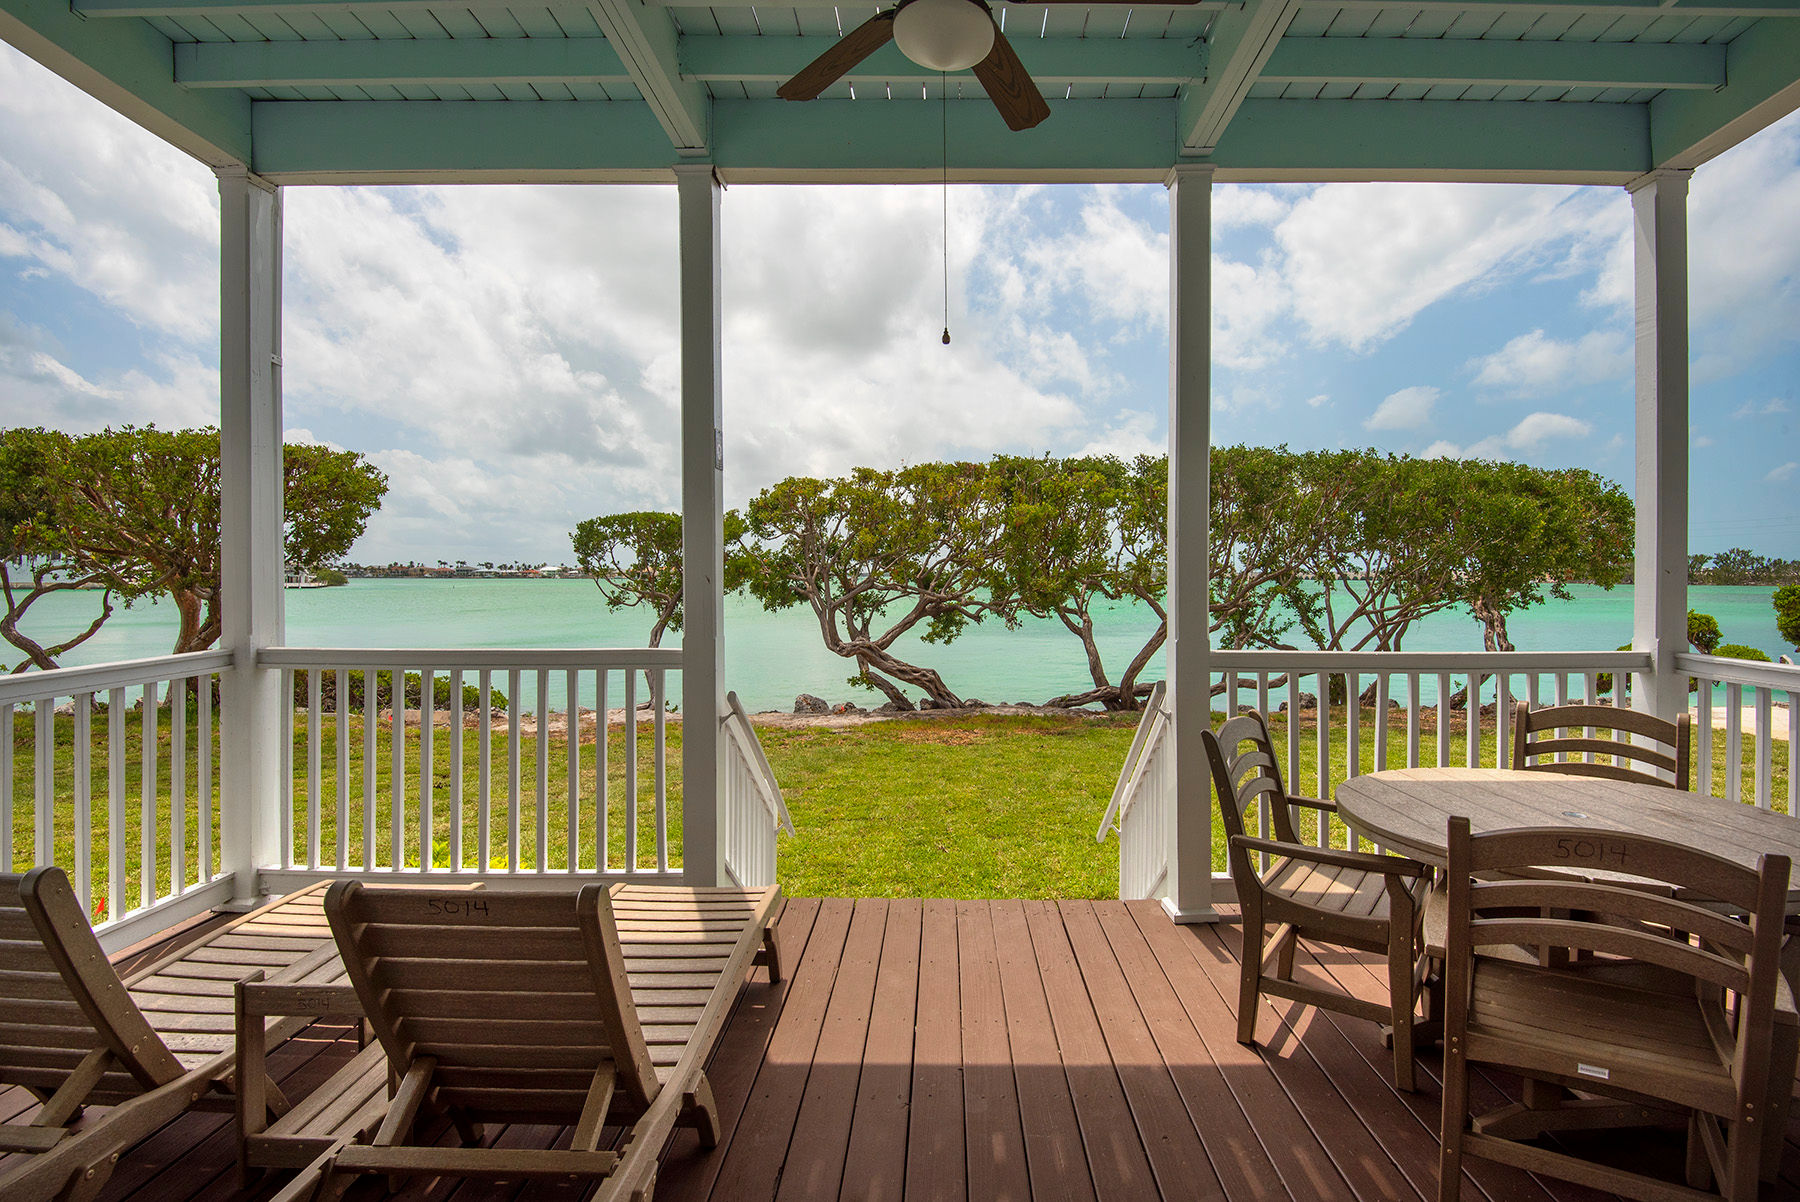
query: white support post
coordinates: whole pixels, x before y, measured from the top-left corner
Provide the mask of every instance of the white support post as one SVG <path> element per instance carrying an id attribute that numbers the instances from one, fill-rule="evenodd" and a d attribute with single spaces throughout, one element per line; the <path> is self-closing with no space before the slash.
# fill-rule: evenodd
<path id="1" fill-rule="evenodd" d="M 1169 630 L 1166 657 L 1174 757 L 1175 803 L 1170 809 L 1168 892 L 1162 904 L 1176 922 L 1216 921 L 1211 885 L 1211 784 L 1201 733 L 1210 727 L 1211 687 L 1208 581 L 1210 417 L 1210 209 L 1213 167 L 1178 164 L 1169 175 L 1171 262 L 1168 583 Z"/>
<path id="2" fill-rule="evenodd" d="M 682 366 L 681 439 L 684 597 L 682 656 L 683 726 L 682 851 L 684 880 L 691 885 L 727 884 L 719 818 L 721 771 L 720 717 L 724 714 L 722 597 L 723 581 L 723 522 L 721 351 L 720 185 L 711 164 L 677 165 Z"/>
<path id="3" fill-rule="evenodd" d="M 1651 669 L 1634 680 L 1632 706 L 1673 721 L 1687 706 L 1686 674 L 1676 672 L 1674 656 L 1687 650 L 1687 608 L 1689 433 L 1688 288 L 1686 201 L 1690 171 L 1658 170 L 1629 184 L 1634 212 L 1636 340 L 1636 530 L 1634 572 L 1634 649 L 1652 654 Z"/>
<path id="4" fill-rule="evenodd" d="M 284 642 L 284 536 L 280 349 L 282 209 L 280 190 L 239 167 L 217 169 L 221 201 L 221 581 L 222 643 L 236 655 L 235 667 L 224 674 L 220 721 L 220 844 L 223 869 L 236 873 L 233 904 L 249 905 L 261 894 L 257 870 L 275 862 L 279 850 L 281 672 L 254 666 L 258 650 Z"/>

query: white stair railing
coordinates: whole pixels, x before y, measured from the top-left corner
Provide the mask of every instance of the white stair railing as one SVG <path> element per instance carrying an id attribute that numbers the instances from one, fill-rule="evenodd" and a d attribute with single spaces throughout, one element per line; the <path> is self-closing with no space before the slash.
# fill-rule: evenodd
<path id="1" fill-rule="evenodd" d="M 108 950 L 116 950 L 231 898 L 232 874 L 220 872 L 217 696 L 220 674 L 233 665 L 231 652 L 212 651 L 0 677 L 0 872 L 21 873 L 36 865 L 63 866 Z M 29 758 L 29 789 L 14 788 L 20 752 Z M 29 737 L 15 747 L 19 728 L 28 721 Z M 57 746 L 68 747 L 68 759 L 59 766 Z"/>
<path id="2" fill-rule="evenodd" d="M 795 833 L 785 801 L 753 727 L 735 692 L 728 692 L 720 721 L 725 738 L 725 771 L 722 779 L 719 815 L 726 871 L 733 883 L 745 887 L 762 888 L 776 883 L 777 852 L 776 839 L 778 832 Z"/>
<path id="3" fill-rule="evenodd" d="M 1154 685 L 1110 801 L 1095 836 L 1102 843 L 1110 831 L 1118 831 L 1120 847 L 1119 896 L 1127 900 L 1160 897 L 1164 894 L 1168 871 L 1168 827 L 1174 801 L 1174 776 L 1165 683 L 1160 681 Z"/>

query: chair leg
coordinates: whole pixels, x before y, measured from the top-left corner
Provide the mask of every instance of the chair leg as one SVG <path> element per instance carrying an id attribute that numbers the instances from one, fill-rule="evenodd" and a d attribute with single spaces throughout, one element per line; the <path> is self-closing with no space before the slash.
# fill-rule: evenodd
<path id="1" fill-rule="evenodd" d="M 716 1146 L 722 1134 L 720 1114 L 708 1080 L 703 1073 L 697 1081 L 694 1088 L 683 1096 L 683 1121 L 691 1124 L 696 1130 L 701 1148 L 710 1150 Z"/>
<path id="2" fill-rule="evenodd" d="M 1261 966 L 1264 954 L 1265 930 L 1260 921 L 1253 922 L 1246 916 L 1243 929 L 1243 950 L 1240 968 L 1240 981 L 1237 1040 L 1242 1044 L 1250 1045 L 1255 1043 Z"/>
<path id="3" fill-rule="evenodd" d="M 1388 979 L 1391 1021 L 1393 1033 L 1394 1077 L 1397 1088 L 1405 1092 L 1413 1092 L 1416 1088 L 1415 1074 L 1414 999 L 1415 966 L 1410 932 L 1391 928 L 1389 935 L 1388 964 Z"/>
<path id="4" fill-rule="evenodd" d="M 1461 1179 L 1462 1139 L 1468 1125 L 1468 1069 L 1459 1036 L 1446 1036 L 1445 1047 L 1440 1134 L 1439 1202 L 1459 1202 L 1461 1195 Z"/>
<path id="5" fill-rule="evenodd" d="M 1279 947 L 1277 955 L 1277 967 L 1276 974 L 1279 979 L 1290 982 L 1293 977 L 1297 939 L 1291 928 L 1285 928 L 1286 934 Z"/>

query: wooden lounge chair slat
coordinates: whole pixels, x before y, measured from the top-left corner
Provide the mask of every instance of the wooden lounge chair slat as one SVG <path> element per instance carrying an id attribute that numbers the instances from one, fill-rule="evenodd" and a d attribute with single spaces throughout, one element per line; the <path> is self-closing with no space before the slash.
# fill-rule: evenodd
<path id="1" fill-rule="evenodd" d="M 391 1112 L 371 1148 L 346 1148 L 318 1168 L 326 1174 L 595 1178 L 626 1169 L 608 1188 L 648 1182 L 657 1155 L 677 1121 L 692 1121 L 705 1138 L 717 1132 L 702 1068 L 738 987 L 751 968 L 779 892 L 586 887 L 578 894 L 489 894 L 482 904 L 449 905 L 433 913 L 431 890 L 377 890 L 346 882 L 330 889 L 325 908 L 343 950 L 345 968 L 394 1073 L 424 1092 L 415 1096 L 466 1121 L 575 1125 L 569 1149 L 533 1150 L 411 1146 L 411 1118 Z M 609 1117 L 637 1115 L 622 1156 L 587 1150 Z M 622 935 L 614 904 L 632 912 Z M 643 994 L 664 1004 L 645 1006 Z"/>

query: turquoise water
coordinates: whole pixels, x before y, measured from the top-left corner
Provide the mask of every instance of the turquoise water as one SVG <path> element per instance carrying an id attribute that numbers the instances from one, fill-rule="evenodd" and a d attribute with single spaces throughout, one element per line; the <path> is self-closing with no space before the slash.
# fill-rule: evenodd
<path id="1" fill-rule="evenodd" d="M 644 645 L 651 622 L 646 614 L 607 611 L 592 583 L 582 580 L 357 580 L 345 587 L 286 591 L 288 643 L 299 647 L 524 647 Z M 900 656 L 936 667 L 957 694 L 990 702 L 1035 701 L 1088 687 L 1085 660 L 1078 641 L 1056 621 L 1028 621 L 1013 630 L 995 622 L 972 628 L 947 648 L 902 639 Z M 726 598 L 726 681 L 750 710 L 789 709 L 797 692 L 876 705 L 880 695 L 845 684 L 850 664 L 826 651 L 809 610 L 766 613 L 751 599 Z M 1609 590 L 1579 585 L 1571 602 L 1552 601 L 1512 617 L 1510 635 L 1520 650 L 1610 650 L 1630 640 L 1632 597 L 1629 585 Z M 174 641 L 175 614 L 168 604 L 143 603 L 117 611 L 98 635 L 62 661 L 69 666 L 166 654 Z M 1695 586 L 1690 605 L 1717 618 L 1726 642 L 1746 643 L 1777 657 L 1782 651 L 1767 587 Z M 1154 617 L 1141 607 L 1120 605 L 1096 615 L 1106 664 L 1114 677 L 1154 628 Z M 45 641 L 82 629 L 98 607 L 97 593 L 70 593 L 46 597 L 34 608 L 25 630 Z M 1413 628 L 1405 643 L 1407 651 L 1480 651 L 1481 627 L 1464 612 L 1436 614 Z"/>

